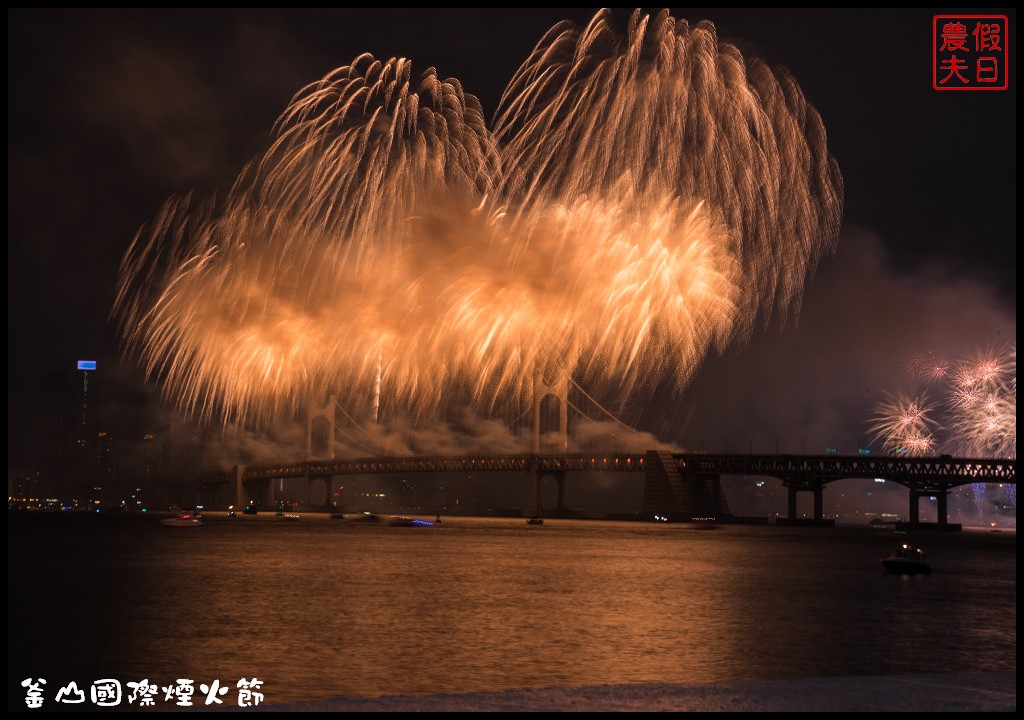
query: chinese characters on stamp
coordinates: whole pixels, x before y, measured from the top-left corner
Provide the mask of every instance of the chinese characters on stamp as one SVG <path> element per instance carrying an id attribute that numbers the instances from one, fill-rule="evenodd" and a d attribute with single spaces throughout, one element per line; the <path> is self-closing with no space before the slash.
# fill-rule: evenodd
<path id="1" fill-rule="evenodd" d="M 1008 86 L 1008 60 L 1009 30 L 1007 16 L 1003 15 L 937 15 L 933 17 L 933 88 L 937 90 L 1006 90 Z"/>

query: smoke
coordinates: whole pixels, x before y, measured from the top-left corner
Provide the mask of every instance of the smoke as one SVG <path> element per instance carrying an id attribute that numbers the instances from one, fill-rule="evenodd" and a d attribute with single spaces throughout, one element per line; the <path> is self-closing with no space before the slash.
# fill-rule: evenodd
<path id="1" fill-rule="evenodd" d="M 387 456 L 513 455 L 533 452 L 533 428 L 512 428 L 498 420 L 481 418 L 466 412 L 457 424 L 433 423 L 418 426 L 409 416 L 398 417 L 384 426 L 366 419 L 356 424 L 341 414 L 336 415 L 335 440 L 330 451 L 337 460 Z M 278 422 L 271 428 L 255 430 L 235 425 L 219 430 L 204 449 L 206 466 L 226 470 L 237 464 L 283 464 L 304 462 L 309 459 L 307 452 L 308 423 L 297 419 L 290 422 Z M 568 441 L 557 432 L 544 432 L 541 437 L 541 452 L 553 453 L 599 451 L 604 452 L 643 453 L 649 450 L 680 452 L 681 447 L 663 442 L 651 433 L 631 429 L 611 421 L 575 420 Z"/>
<path id="2" fill-rule="evenodd" d="M 1016 346 L 1015 311 L 983 277 L 962 276 L 962 270 L 926 260 L 914 265 L 896 264 L 878 235 L 864 228 L 845 228 L 836 258 L 823 264 L 820 273 L 808 286 L 803 313 L 794 326 L 753 338 L 749 347 L 707 365 L 694 381 L 686 408 L 693 418 L 681 434 L 687 447 L 745 452 L 751 446 L 755 452 L 819 453 L 837 445 L 839 453 L 856 453 L 860 448 L 882 450 L 872 442 L 871 422 L 875 407 L 890 393 L 903 388 L 907 359 L 924 351 L 951 358 L 967 357 L 978 349 Z"/>

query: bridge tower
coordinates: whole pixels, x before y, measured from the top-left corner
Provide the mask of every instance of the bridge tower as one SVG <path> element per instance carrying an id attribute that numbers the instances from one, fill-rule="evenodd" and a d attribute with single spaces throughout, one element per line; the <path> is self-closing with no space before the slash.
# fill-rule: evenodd
<path id="1" fill-rule="evenodd" d="M 559 452 L 566 452 L 568 448 L 568 401 L 569 379 L 567 372 L 562 368 L 553 382 L 549 382 L 540 370 L 536 371 L 534 378 L 534 426 L 533 449 L 534 453 L 541 453 L 541 409 L 543 400 L 550 396 L 555 397 L 559 404 Z"/>
<path id="2" fill-rule="evenodd" d="M 308 407 L 307 426 L 307 461 L 324 460 L 331 460 L 335 459 L 336 415 L 336 396 L 330 395 L 323 406 L 316 405 L 312 399 Z M 324 481 L 326 488 L 324 505 L 330 506 L 332 476 L 316 476 L 306 475 L 304 499 L 306 506 L 310 504 L 311 490 L 313 483 L 320 479 Z"/>
<path id="3" fill-rule="evenodd" d="M 569 375 L 564 369 L 560 369 L 555 379 L 549 382 L 540 369 L 536 371 L 534 377 L 534 420 L 533 451 L 536 455 L 541 453 L 542 421 L 541 412 L 543 401 L 549 397 L 554 397 L 558 403 L 559 414 L 558 423 L 558 445 L 557 452 L 568 452 L 568 405 Z M 533 517 L 538 518 L 542 515 L 541 482 L 545 477 L 554 477 L 558 487 L 558 497 L 555 511 L 565 511 L 565 501 L 566 473 L 562 471 L 543 472 L 535 468 L 533 472 Z"/>
<path id="4" fill-rule="evenodd" d="M 307 427 L 307 461 L 315 460 L 334 459 L 334 444 L 336 421 L 336 398 L 332 395 L 322 407 L 314 405 L 312 400 L 308 408 Z"/>

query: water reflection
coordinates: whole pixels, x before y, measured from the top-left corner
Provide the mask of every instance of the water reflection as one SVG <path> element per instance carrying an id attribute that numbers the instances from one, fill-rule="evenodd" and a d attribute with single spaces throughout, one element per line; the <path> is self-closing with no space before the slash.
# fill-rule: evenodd
<path id="1" fill-rule="evenodd" d="M 268 702 L 403 693 L 429 693 L 636 682 L 708 682 L 852 674 L 1015 669 L 1015 535 L 958 534 L 930 539 L 935 574 L 918 579 L 885 575 L 878 560 L 892 549 L 892 534 L 864 529 L 721 526 L 713 533 L 660 524 L 565 521 L 530 527 L 522 520 L 448 518 L 435 527 L 346 526 L 326 519 L 284 523 L 261 517 L 210 518 L 202 528 L 179 531 L 150 520 L 15 523 L 21 552 L 11 556 L 12 614 L 37 632 L 12 627 L 12 674 L 89 682 L 100 677 L 167 682 L 182 676 L 206 683 L 260 677 Z"/>

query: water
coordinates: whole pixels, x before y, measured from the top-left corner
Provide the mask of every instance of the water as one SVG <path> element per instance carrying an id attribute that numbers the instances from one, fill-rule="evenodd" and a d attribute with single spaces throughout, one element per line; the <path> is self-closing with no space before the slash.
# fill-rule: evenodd
<path id="1" fill-rule="evenodd" d="M 266 703 L 344 696 L 475 691 L 644 682 L 690 683 L 922 672 L 1016 671 L 1016 538 L 1013 532 L 928 533 L 910 539 L 926 548 L 935 570 L 930 576 L 904 577 L 885 574 L 879 561 L 903 539 L 890 530 L 723 525 L 711 530 L 674 525 L 558 520 L 531 527 L 522 519 L 447 518 L 435 527 L 354 526 L 318 515 L 291 522 L 269 515 L 207 518 L 201 529 L 167 528 L 145 515 L 9 514 L 9 708 L 25 709 L 22 678 L 47 677 L 49 694 L 74 679 L 84 689 L 100 677 L 171 684 L 177 677 L 231 685 L 240 678 L 261 678 Z"/>

